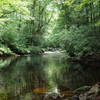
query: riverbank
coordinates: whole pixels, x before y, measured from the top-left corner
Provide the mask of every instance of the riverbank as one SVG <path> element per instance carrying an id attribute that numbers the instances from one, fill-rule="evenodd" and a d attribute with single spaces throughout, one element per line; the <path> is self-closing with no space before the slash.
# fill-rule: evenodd
<path id="1" fill-rule="evenodd" d="M 100 82 L 98 82 L 98 83 L 92 86 L 84 86 L 77 89 L 73 91 L 66 91 L 56 92 L 52 93 L 54 92 L 46 93 L 45 97 L 44 95 L 44 100 L 100 100 Z"/>
<path id="2" fill-rule="evenodd" d="M 35 55 L 39 55 L 45 53 L 43 54 L 54 53 L 64 53 L 65 51 L 61 49 L 57 48 L 48 48 L 50 47 L 46 48 L 35 47 L 31 48 L 22 48 L 24 49 L 20 48 L 20 49 L 17 48 L 13 49 L 15 48 L 11 49 L 7 47 L 3 46 L 4 47 L 0 47 L 0 57 L 4 57 L 15 56 L 19 56 L 24 55 L 22 56 Z"/>
<path id="3" fill-rule="evenodd" d="M 86 86 L 76 89 L 74 92 L 75 95 L 72 97 L 72 100 L 100 100 L 100 82 L 98 82 L 98 83 L 92 86 Z"/>
<path id="4" fill-rule="evenodd" d="M 38 47 L 30 48 L 16 49 L 11 49 L 5 46 L 1 46 L 3 47 L 0 47 L 0 57 L 7 57 L 12 56 L 16 56 L 25 55 L 23 56 L 30 55 L 38 55 L 43 53 L 43 52 L 42 48 Z"/>
<path id="5" fill-rule="evenodd" d="M 95 62 L 96 63 L 100 63 L 100 52 L 95 52 L 97 53 L 89 53 L 85 55 L 83 55 L 79 57 L 70 57 L 66 60 L 68 61 L 71 62 L 76 62 L 84 64 L 90 64 Z"/>
<path id="6" fill-rule="evenodd" d="M 28 48 L 27 49 L 25 48 L 21 49 L 23 48 L 17 49 L 19 48 L 15 49 L 11 49 L 5 46 L 1 46 L 3 47 L 0 47 L 0 57 L 4 57 L 15 56 L 19 56 L 24 55 L 22 56 L 35 55 L 39 55 L 43 53 L 45 54 L 50 53 L 65 53 L 65 51 L 58 48 L 42 48 L 38 47 Z M 74 56 L 76 57 L 70 57 L 70 56 L 67 58 L 66 58 L 68 62 L 72 62 L 73 64 L 73 62 L 77 63 L 86 64 L 90 64 L 95 65 L 95 63 L 100 63 L 100 52 L 96 52 L 98 53 L 88 53 L 84 55 L 78 57 Z"/>
<path id="7" fill-rule="evenodd" d="M 16 56 L 18 54 L 16 54 L 7 47 L 0 47 L 0 57 L 7 56 Z"/>
<path id="8" fill-rule="evenodd" d="M 32 55 L 39 55 L 43 53 L 45 54 L 50 53 L 65 53 L 65 51 L 58 48 L 42 48 L 38 47 L 28 48 L 27 49 L 25 48 L 21 49 L 23 48 L 17 49 L 19 48 L 15 49 L 11 49 L 5 46 L 1 46 L 3 47 L 0 47 L 0 57 L 5 57 L 14 56 L 18 56 L 25 55 L 23 56 Z M 78 57 L 74 56 L 76 57 L 70 57 L 70 55 L 67 59 L 68 62 L 72 62 L 84 64 L 89 64 L 93 63 L 91 64 L 96 63 L 100 63 L 100 52 L 96 52 L 98 53 L 88 53 L 84 55 Z"/>

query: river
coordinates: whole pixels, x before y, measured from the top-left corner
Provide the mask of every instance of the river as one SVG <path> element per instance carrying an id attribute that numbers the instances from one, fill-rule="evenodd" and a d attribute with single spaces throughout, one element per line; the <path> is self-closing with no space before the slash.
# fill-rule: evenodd
<path id="1" fill-rule="evenodd" d="M 66 57 L 64 53 L 56 52 L 54 53 L 50 52 L 46 52 L 45 54 L 37 56 L 30 56 L 14 57 L 4 58 L 0 59 L 0 100 L 43 100 L 45 93 L 47 92 L 60 90 L 61 91 L 73 91 L 73 90 L 85 85 L 92 85 L 100 81 L 100 67 L 95 66 L 93 67 L 92 65 L 92 67 L 88 65 L 87 66 L 81 65 L 78 63 L 71 63 L 67 62 Z"/>

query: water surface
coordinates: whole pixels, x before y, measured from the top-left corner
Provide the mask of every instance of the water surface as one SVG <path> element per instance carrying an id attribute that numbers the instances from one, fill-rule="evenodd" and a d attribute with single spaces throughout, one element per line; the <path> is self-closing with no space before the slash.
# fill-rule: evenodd
<path id="1" fill-rule="evenodd" d="M 44 98 L 45 92 L 54 91 L 58 89 L 59 90 L 63 92 L 64 91 L 71 91 L 82 86 L 86 85 L 90 85 L 95 84 L 95 83 L 100 81 L 100 69 L 99 65 L 92 65 L 94 66 L 88 65 L 81 65 L 78 63 L 70 63 L 65 60 L 66 58 L 64 53 L 58 53 L 60 52 L 52 53 L 51 52 L 40 56 L 30 56 L 18 57 L 4 58 L 0 59 L 0 100 L 43 100 Z"/>

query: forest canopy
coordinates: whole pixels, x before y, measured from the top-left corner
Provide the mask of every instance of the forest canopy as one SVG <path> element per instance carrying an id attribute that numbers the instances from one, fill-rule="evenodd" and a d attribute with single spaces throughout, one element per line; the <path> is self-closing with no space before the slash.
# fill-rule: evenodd
<path id="1" fill-rule="evenodd" d="M 50 35 L 48 39 L 47 37 L 47 41 L 49 41 L 49 43 L 47 43 L 47 45 L 55 47 L 59 47 L 65 49 L 68 54 L 71 55 L 76 55 L 76 56 L 88 53 L 99 52 L 100 52 L 100 0 L 57 0 L 60 2 L 56 3 L 56 7 L 58 11 L 58 18 L 54 20 L 56 21 L 51 22 L 51 26 L 49 26 L 52 30 L 50 33 L 49 31 Z M 53 30 L 52 28 L 53 26 Z"/>
<path id="2" fill-rule="evenodd" d="M 66 50 L 66 51 L 70 56 L 73 55 L 82 55 L 89 52 L 100 52 L 100 5 L 100 1 L 98 0 L 0 0 L 0 55 L 5 54 L 27 54 L 32 53 L 32 54 L 36 53 L 36 54 L 41 52 L 43 48 L 49 48 L 47 47 L 54 48 L 60 48 Z"/>
<path id="3" fill-rule="evenodd" d="M 37 53 L 41 51 L 41 47 L 43 38 L 43 33 L 45 32 L 45 28 L 46 28 L 50 20 L 51 13 L 48 13 L 47 7 L 50 1 L 50 0 L 16 0 L 0 0 L 0 44 L 2 48 L 8 48 L 15 53 L 19 54 L 30 53 Z"/>

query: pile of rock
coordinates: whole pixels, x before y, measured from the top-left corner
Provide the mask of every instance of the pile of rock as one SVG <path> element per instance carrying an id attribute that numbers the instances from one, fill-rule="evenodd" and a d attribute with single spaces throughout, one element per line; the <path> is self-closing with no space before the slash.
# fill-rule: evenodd
<path id="1" fill-rule="evenodd" d="M 48 92 L 48 94 L 47 92 L 44 98 L 44 100 L 68 100 L 70 99 L 66 99 L 68 98 L 66 96 L 59 93 L 52 92 Z"/>
<path id="2" fill-rule="evenodd" d="M 97 84 L 93 86 L 84 86 L 80 88 L 79 88 L 74 91 L 73 92 L 74 95 L 73 96 L 69 98 L 68 96 L 64 95 L 63 95 L 60 93 L 52 93 L 54 92 L 46 93 L 46 94 L 44 98 L 44 100 L 100 100 L 100 85 L 98 84 Z"/>
<path id="3" fill-rule="evenodd" d="M 74 91 L 75 94 L 72 98 L 72 100 L 100 100 L 100 85 L 98 84 L 97 84 L 93 86 L 88 86 L 82 87 Z"/>

